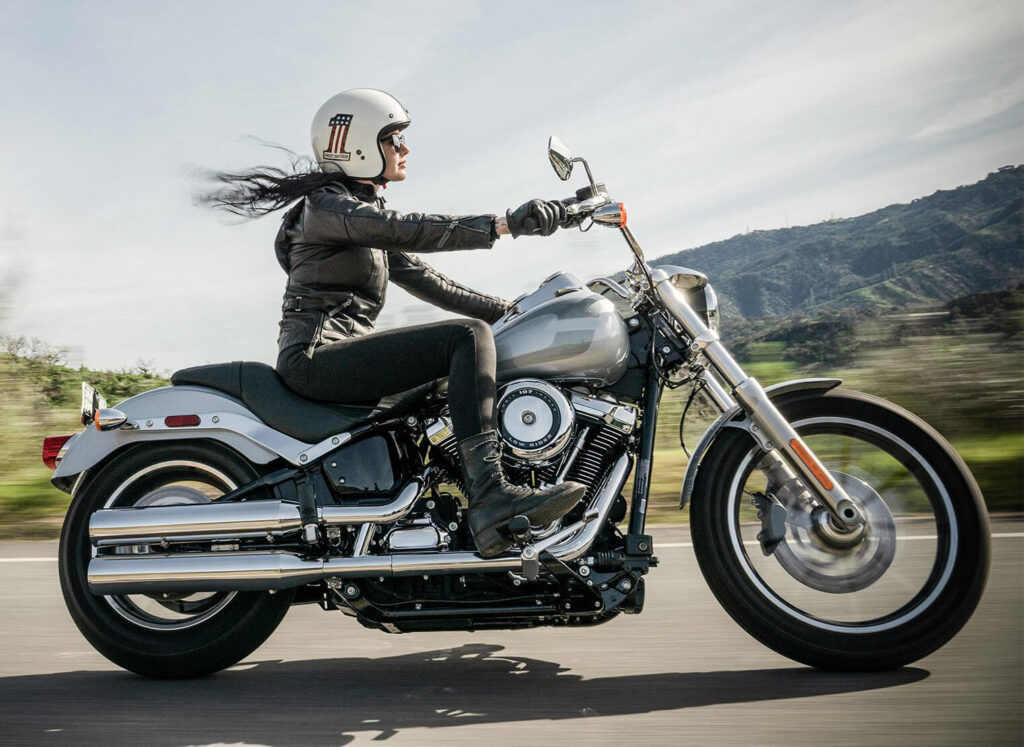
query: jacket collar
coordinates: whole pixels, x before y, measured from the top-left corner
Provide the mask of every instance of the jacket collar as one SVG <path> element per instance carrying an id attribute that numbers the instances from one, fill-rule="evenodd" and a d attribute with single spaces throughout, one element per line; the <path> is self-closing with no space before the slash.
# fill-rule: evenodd
<path id="1" fill-rule="evenodd" d="M 373 185 L 366 184 L 359 182 L 350 182 L 346 185 L 354 196 L 365 202 L 374 202 L 377 198 L 377 192 Z"/>
<path id="2" fill-rule="evenodd" d="M 371 203 L 378 199 L 376 191 L 372 185 L 362 183 L 345 179 L 347 180 L 339 180 L 326 185 L 322 189 L 335 194 L 346 194 L 356 198 L 363 202 Z"/>

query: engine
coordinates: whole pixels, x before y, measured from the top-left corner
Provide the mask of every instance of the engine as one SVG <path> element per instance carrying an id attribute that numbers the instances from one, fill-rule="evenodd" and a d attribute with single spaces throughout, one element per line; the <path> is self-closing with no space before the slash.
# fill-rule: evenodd
<path id="1" fill-rule="evenodd" d="M 568 390 L 537 379 L 522 379 L 510 382 L 499 390 L 496 427 L 504 445 L 504 466 L 509 479 L 519 484 L 551 484 L 564 480 L 578 481 L 588 487 L 587 499 L 591 498 L 613 454 L 617 452 L 636 427 L 637 413 L 633 407 L 608 399 L 590 396 L 574 390 Z M 443 416 L 426 426 L 426 433 L 431 443 L 446 453 L 454 465 L 459 463 L 456 440 L 448 416 Z"/>
<path id="2" fill-rule="evenodd" d="M 562 453 L 571 440 L 574 423 L 574 411 L 568 398 L 555 386 L 539 380 L 524 379 L 510 383 L 503 389 L 497 404 L 497 428 L 509 453 L 525 463 L 537 466 L 543 466 Z"/>

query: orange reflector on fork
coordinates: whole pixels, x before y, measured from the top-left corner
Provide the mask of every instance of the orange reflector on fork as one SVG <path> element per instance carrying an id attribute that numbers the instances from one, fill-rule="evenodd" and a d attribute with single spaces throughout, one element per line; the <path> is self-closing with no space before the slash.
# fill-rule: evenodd
<path id="1" fill-rule="evenodd" d="M 827 491 L 833 490 L 834 484 L 827 473 L 814 457 L 798 439 L 791 439 L 790 445 L 804 464 L 805 464 L 815 477 Z"/>

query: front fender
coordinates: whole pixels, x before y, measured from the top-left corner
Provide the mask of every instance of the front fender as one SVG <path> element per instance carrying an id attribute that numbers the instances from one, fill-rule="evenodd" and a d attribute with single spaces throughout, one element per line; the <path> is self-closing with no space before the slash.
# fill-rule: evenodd
<path id="1" fill-rule="evenodd" d="M 71 494 L 79 477 L 117 451 L 142 442 L 204 438 L 218 441 L 228 446 L 253 463 L 265 464 L 279 457 L 279 452 L 238 431 L 227 428 L 203 428 L 201 432 L 187 428 L 179 430 L 118 429 L 102 432 L 92 427 L 86 427 L 69 442 L 67 450 L 50 480 L 59 489 Z M 307 448 L 308 446 L 269 429 L 240 401 L 216 390 L 195 386 L 172 386 L 147 391 L 118 404 L 116 408 L 127 415 L 130 421 L 150 422 L 163 419 L 166 415 L 215 413 L 234 415 L 258 425 L 297 447 Z"/>
<path id="2" fill-rule="evenodd" d="M 680 500 L 680 509 L 684 508 L 689 500 L 703 457 L 723 428 L 732 424 L 736 426 L 744 413 L 738 405 L 720 416 L 701 437 L 689 461 L 682 485 Z M 797 393 L 804 393 L 810 391 L 827 392 L 842 384 L 842 379 L 822 378 L 807 378 L 783 382 L 764 388 L 773 404 Z"/>

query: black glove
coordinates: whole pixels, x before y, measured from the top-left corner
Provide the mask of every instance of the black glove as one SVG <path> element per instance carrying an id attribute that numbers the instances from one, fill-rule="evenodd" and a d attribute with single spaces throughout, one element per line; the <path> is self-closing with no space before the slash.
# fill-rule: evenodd
<path id="1" fill-rule="evenodd" d="M 566 218 L 566 211 L 564 205 L 558 201 L 547 201 L 534 199 L 513 210 L 508 210 L 506 215 L 508 227 L 513 238 L 523 235 L 537 235 L 548 236 L 555 232 Z"/>

